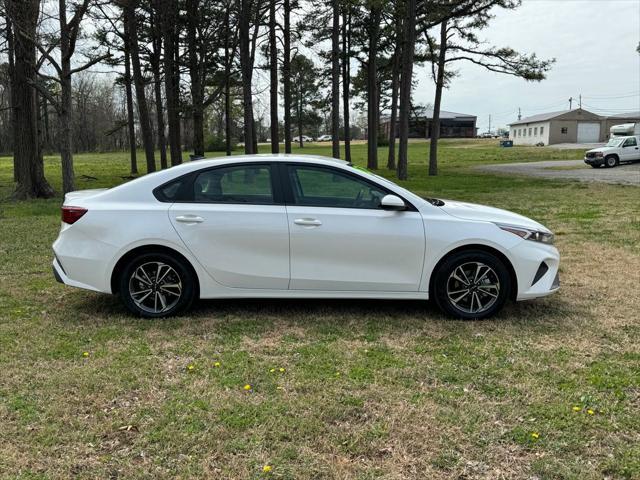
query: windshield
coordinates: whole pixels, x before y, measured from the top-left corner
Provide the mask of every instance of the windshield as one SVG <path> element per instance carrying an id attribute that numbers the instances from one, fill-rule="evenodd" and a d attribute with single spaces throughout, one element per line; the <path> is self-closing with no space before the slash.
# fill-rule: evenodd
<path id="1" fill-rule="evenodd" d="M 625 138 L 611 138 L 605 146 L 608 147 L 616 147 L 620 145 L 624 139 Z"/>

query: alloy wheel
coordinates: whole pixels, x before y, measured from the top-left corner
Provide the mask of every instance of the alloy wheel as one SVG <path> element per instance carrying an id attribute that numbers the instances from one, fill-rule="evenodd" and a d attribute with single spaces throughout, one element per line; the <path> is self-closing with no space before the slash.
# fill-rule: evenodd
<path id="1" fill-rule="evenodd" d="M 136 306 L 145 312 L 153 314 L 159 314 L 169 311 L 177 305 L 182 295 L 182 282 L 180 277 L 174 268 L 167 264 L 159 261 L 153 261 L 142 264 L 135 269 L 129 280 L 129 294 Z"/>
<path id="2" fill-rule="evenodd" d="M 489 266 L 481 262 L 466 262 L 454 268 L 447 281 L 446 291 L 448 299 L 454 307 L 462 312 L 470 314 L 477 314 L 485 311 L 492 307 L 499 298 L 500 290 L 500 282 L 497 273 Z"/>

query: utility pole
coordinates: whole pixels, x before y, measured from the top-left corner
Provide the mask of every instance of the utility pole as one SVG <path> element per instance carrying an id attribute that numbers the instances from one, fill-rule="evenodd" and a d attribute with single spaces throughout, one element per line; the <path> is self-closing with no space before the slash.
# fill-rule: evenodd
<path id="1" fill-rule="evenodd" d="M 521 119 L 521 109 L 519 106 L 518 111 L 518 121 L 522 120 Z"/>
<path id="2" fill-rule="evenodd" d="M 572 105 L 573 97 L 570 97 L 569 100 L 569 110 L 573 109 L 572 108 Z"/>
<path id="3" fill-rule="evenodd" d="M 489 115 L 489 120 L 488 133 L 491 133 L 491 115 Z"/>
<path id="4" fill-rule="evenodd" d="M 581 110 L 582 106 L 582 97 L 580 93 L 579 98 L 579 107 Z"/>

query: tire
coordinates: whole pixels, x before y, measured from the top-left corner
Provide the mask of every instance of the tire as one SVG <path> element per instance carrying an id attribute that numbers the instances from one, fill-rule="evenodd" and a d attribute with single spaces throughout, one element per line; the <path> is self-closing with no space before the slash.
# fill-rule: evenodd
<path id="1" fill-rule="evenodd" d="M 133 314 L 148 318 L 160 318 L 172 316 L 189 308 L 196 297 L 197 287 L 195 275 L 190 267 L 186 262 L 165 253 L 157 253 L 149 252 L 135 257 L 123 268 L 119 281 L 119 290 L 121 298 L 124 304 Z M 160 276 L 160 282 L 155 281 Z"/>
<path id="2" fill-rule="evenodd" d="M 512 287 L 509 272 L 503 261 L 493 254 L 480 250 L 470 250 L 452 254 L 443 261 L 435 273 L 432 288 L 433 298 L 440 309 L 446 314 L 456 318 L 468 320 L 478 320 L 487 318 L 492 316 L 502 309 L 511 292 Z"/>
<path id="3" fill-rule="evenodd" d="M 614 155 L 611 155 L 605 158 L 605 165 L 607 168 L 611 168 L 615 167 L 619 165 L 619 161 L 618 157 Z"/>

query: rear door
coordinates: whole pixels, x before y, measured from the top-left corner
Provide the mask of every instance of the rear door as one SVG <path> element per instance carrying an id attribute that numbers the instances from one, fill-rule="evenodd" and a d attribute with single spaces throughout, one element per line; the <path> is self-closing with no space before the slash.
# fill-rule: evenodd
<path id="1" fill-rule="evenodd" d="M 333 167 L 304 164 L 282 164 L 282 181 L 286 194 L 290 241 L 291 274 L 290 289 L 298 290 L 347 291 L 418 291 L 420 283 L 425 247 L 423 222 L 420 213 L 411 207 L 406 211 L 386 211 L 379 207 L 381 198 L 389 193 L 385 188 L 374 184 L 354 173 Z"/>
<path id="2" fill-rule="evenodd" d="M 183 190 L 183 201 L 177 201 L 169 209 L 170 220 L 186 246 L 215 280 L 228 287 L 255 289 L 287 289 L 289 281 L 289 236 L 286 212 L 278 186 L 277 176 L 273 175 L 273 167 L 267 163 L 247 163 L 203 169 L 186 180 L 187 184 L 179 187 Z"/>

